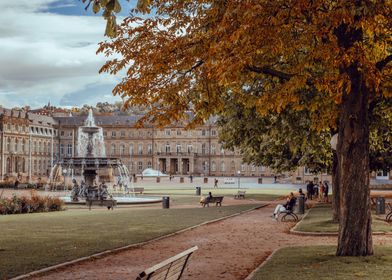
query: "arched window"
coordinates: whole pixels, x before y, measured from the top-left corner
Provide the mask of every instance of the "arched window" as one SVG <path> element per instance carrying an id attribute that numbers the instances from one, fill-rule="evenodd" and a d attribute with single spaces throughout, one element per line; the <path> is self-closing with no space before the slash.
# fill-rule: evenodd
<path id="1" fill-rule="evenodd" d="M 134 148 L 133 144 L 130 144 L 129 151 L 130 155 L 133 155 L 134 153 Z"/>
<path id="2" fill-rule="evenodd" d="M 216 170 L 216 163 L 213 161 L 211 164 L 211 171 L 215 172 Z"/>
<path id="3" fill-rule="evenodd" d="M 224 172 L 225 172 L 225 163 L 223 160 L 221 163 L 221 171 Z"/>
<path id="4" fill-rule="evenodd" d="M 147 168 L 152 168 L 152 163 L 153 162 L 149 161 L 147 163 Z"/>
<path id="5" fill-rule="evenodd" d="M 125 155 L 125 146 L 126 145 L 122 144 L 120 146 L 120 156 Z"/>
<path id="6" fill-rule="evenodd" d="M 14 150 L 16 153 L 20 150 L 18 149 L 19 147 L 18 148 L 19 142 L 19 141 L 16 137 L 14 144 Z"/>
<path id="7" fill-rule="evenodd" d="M 233 161 L 231 161 L 231 167 L 230 168 L 233 173 L 235 170 L 235 162 Z"/>

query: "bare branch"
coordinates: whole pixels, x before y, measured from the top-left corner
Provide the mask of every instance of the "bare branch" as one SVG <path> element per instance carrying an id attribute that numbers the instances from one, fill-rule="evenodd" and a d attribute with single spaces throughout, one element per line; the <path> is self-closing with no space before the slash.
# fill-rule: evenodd
<path id="1" fill-rule="evenodd" d="M 392 61 L 392 55 L 390 55 L 388 56 L 382 60 L 376 63 L 376 68 L 380 71 L 382 71 L 385 66 L 390 62 Z"/>
<path id="2" fill-rule="evenodd" d="M 276 70 L 267 66 L 260 67 L 254 66 L 246 66 L 247 70 L 254 72 L 268 75 L 280 78 L 284 80 L 289 80 L 295 75 Z"/>

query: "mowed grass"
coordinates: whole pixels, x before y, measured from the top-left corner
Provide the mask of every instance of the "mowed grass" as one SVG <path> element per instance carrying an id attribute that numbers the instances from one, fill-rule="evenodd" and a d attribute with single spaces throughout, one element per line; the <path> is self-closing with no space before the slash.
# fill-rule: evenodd
<path id="1" fill-rule="evenodd" d="M 238 206 L 229 206 L 187 209 L 146 209 L 118 208 L 113 211 L 108 211 L 104 209 L 82 210 L 69 210 L 61 212 L 0 216 L 0 279 L 8 278 L 59 263 L 111 249 L 148 240 L 180 230 L 207 221 L 226 216 L 255 207 L 257 205 L 242 205 Z"/>
<path id="2" fill-rule="evenodd" d="M 330 205 L 317 205 L 309 210 L 309 212 L 306 217 L 301 220 L 296 229 L 297 231 L 308 232 L 325 232 L 332 233 L 338 231 L 338 224 L 332 221 L 332 210 Z M 392 226 L 374 216 L 373 215 L 372 224 L 372 228 L 373 232 L 392 232 Z"/>
<path id="3" fill-rule="evenodd" d="M 375 247 L 375 255 L 366 257 L 337 257 L 334 255 L 336 250 L 336 246 L 314 246 L 310 247 L 289 247 L 279 250 L 254 276 L 251 280 L 272 280 L 291 279 L 312 280 L 316 279 L 325 280 L 329 279 L 338 280 L 360 279 L 375 280 L 390 280 L 392 273 L 392 247 Z"/>

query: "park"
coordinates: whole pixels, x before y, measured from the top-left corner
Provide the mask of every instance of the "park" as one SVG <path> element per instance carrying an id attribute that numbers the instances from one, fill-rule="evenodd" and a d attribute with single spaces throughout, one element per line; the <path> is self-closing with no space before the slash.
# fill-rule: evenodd
<path id="1" fill-rule="evenodd" d="M 0 35 L 0 150 L 0 279 L 247 279 L 390 279 L 392 274 L 392 41 L 392 2 L 383 0 L 289 0 L 285 1 L 195 0 L 190 1 L 128 0 L 23 0 L 0 3 L 2 12 Z"/>

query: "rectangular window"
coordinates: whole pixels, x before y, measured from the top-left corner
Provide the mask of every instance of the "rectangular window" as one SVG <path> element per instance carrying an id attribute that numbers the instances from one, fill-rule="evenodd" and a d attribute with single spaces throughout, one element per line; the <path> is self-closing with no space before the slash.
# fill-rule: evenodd
<path id="1" fill-rule="evenodd" d="M 171 133 L 170 129 L 166 129 L 165 131 L 165 135 L 168 136 L 172 135 L 171 134 Z"/>
<path id="2" fill-rule="evenodd" d="M 125 136 L 125 131 L 121 131 L 121 137 L 124 138 Z"/>
<path id="3" fill-rule="evenodd" d="M 62 130 L 60 133 L 60 136 L 64 136 L 65 135 L 65 131 Z"/>
<path id="4" fill-rule="evenodd" d="M 181 135 L 181 130 L 177 130 L 177 134 L 178 136 Z"/>
<path id="5" fill-rule="evenodd" d="M 68 156 L 72 156 L 72 144 L 68 144 L 67 147 L 67 154 Z"/>
<path id="6" fill-rule="evenodd" d="M 151 155 L 152 153 L 152 144 L 148 144 L 148 154 Z"/>
<path id="7" fill-rule="evenodd" d="M 114 139 L 116 136 L 116 131 L 112 131 L 111 135 Z"/>
<path id="8" fill-rule="evenodd" d="M 138 163 L 138 170 L 140 173 L 143 169 L 143 164 L 140 160 Z"/>
<path id="9" fill-rule="evenodd" d="M 64 148 L 64 144 L 60 144 L 60 155 L 64 155 L 65 153 Z"/>
<path id="10" fill-rule="evenodd" d="M 138 147 L 138 154 L 141 155 L 143 154 L 143 144 L 139 144 Z"/>
<path id="11" fill-rule="evenodd" d="M 187 151 L 188 153 L 192 153 L 192 145 L 188 145 L 187 147 Z"/>
<path id="12" fill-rule="evenodd" d="M 178 144 L 176 146 L 176 151 L 177 153 L 181 153 L 181 146 L 182 145 Z"/>
<path id="13" fill-rule="evenodd" d="M 211 136 L 216 136 L 216 130 L 212 130 L 211 132 Z"/>
<path id="14" fill-rule="evenodd" d="M 206 130 L 203 129 L 202 132 L 202 136 L 206 136 Z"/>

